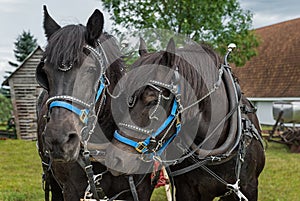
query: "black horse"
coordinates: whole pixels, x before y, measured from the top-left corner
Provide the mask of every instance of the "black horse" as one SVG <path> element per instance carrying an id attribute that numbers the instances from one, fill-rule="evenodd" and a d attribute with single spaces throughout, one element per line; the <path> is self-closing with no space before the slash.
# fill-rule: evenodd
<path id="1" fill-rule="evenodd" d="M 48 43 L 43 57 L 36 70 L 36 78 L 38 82 L 44 89 L 39 98 L 37 106 L 38 126 L 38 143 L 39 153 L 43 163 L 46 185 L 46 200 L 48 200 L 49 190 L 51 190 L 53 200 L 57 201 L 61 200 L 70 201 L 78 200 L 85 197 L 90 197 L 99 199 L 105 197 L 132 200 L 136 200 L 137 196 L 142 200 L 149 200 L 152 191 L 146 194 L 144 188 L 153 189 L 150 177 L 138 176 L 140 175 L 113 177 L 100 162 L 104 160 L 105 148 L 112 138 L 114 132 L 117 128 L 111 113 L 111 101 L 112 97 L 110 93 L 115 87 L 118 81 L 123 76 L 123 62 L 121 58 L 121 54 L 115 39 L 102 31 L 104 21 L 102 13 L 96 9 L 89 19 L 86 26 L 80 25 L 68 25 L 62 28 L 53 20 L 44 5 L 44 28 Z"/>
<path id="2" fill-rule="evenodd" d="M 115 132 L 113 142 L 108 148 L 106 159 L 106 164 L 113 174 L 132 173 L 143 171 L 145 163 L 155 160 L 166 166 L 169 166 L 169 175 L 173 178 L 176 189 L 176 200 L 203 201 L 212 200 L 216 197 L 221 197 L 221 200 L 257 200 L 258 190 L 258 177 L 263 169 L 265 162 L 264 150 L 261 141 L 261 132 L 258 120 L 255 114 L 255 108 L 241 93 L 236 79 L 232 74 L 227 62 L 227 58 L 234 47 L 230 47 L 223 63 L 218 55 L 209 46 L 190 43 L 181 48 L 175 48 L 175 41 L 171 39 L 165 51 L 148 53 L 142 39 L 139 53 L 141 57 L 133 64 L 132 73 L 128 72 L 128 79 L 124 79 L 126 83 L 126 88 L 122 90 L 118 104 L 121 112 L 118 119 L 120 129 Z"/>

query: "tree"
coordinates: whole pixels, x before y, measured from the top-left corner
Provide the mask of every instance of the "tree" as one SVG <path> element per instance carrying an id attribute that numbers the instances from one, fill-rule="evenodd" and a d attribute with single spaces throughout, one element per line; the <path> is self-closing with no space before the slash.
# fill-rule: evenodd
<path id="1" fill-rule="evenodd" d="M 216 1 L 204 0 L 163 0 L 159 1 L 155 0 L 101 0 L 106 10 L 110 13 L 112 13 L 111 18 L 113 21 L 114 30 L 118 30 L 120 25 L 126 28 L 141 30 L 150 28 L 157 29 L 167 29 L 179 34 L 183 34 L 195 41 L 208 43 L 222 55 L 224 55 L 227 49 L 227 45 L 232 42 L 237 44 L 238 50 L 233 56 L 232 60 L 236 65 L 240 66 L 257 53 L 255 49 L 258 45 L 258 40 L 254 34 L 250 29 L 252 25 L 252 13 L 247 10 L 243 10 L 237 0 L 220 0 Z"/>
<path id="2" fill-rule="evenodd" d="M 19 62 L 23 62 L 27 57 L 37 46 L 37 39 L 29 32 L 31 31 L 24 31 L 17 37 L 16 42 L 14 42 L 15 49 L 13 50 L 14 52 L 15 57 L 18 63 Z M 7 97 L 10 97 L 10 93 L 9 88 L 5 88 L 1 87 L 0 89 L 0 93 Z M 19 66 L 16 62 L 8 61 L 9 65 L 14 68 L 18 67 Z M 9 70 L 10 71 L 4 71 L 9 75 L 5 75 L 4 77 L 5 79 L 13 72 Z"/>
<path id="3" fill-rule="evenodd" d="M 0 122 L 5 122 L 11 117 L 12 105 L 11 101 L 10 99 L 6 97 L 1 94 L 0 95 Z"/>
<path id="4" fill-rule="evenodd" d="M 4 88 L 6 87 L 1 86 L 0 90 L 0 94 L 1 94 L 6 97 L 8 98 L 12 97 L 11 96 L 9 88 Z"/>
<path id="5" fill-rule="evenodd" d="M 15 46 L 14 53 L 16 58 L 18 62 L 20 62 L 24 61 L 27 56 L 37 47 L 37 39 L 29 32 L 31 31 L 25 32 L 27 31 L 23 31 L 21 35 L 18 36 L 17 40 L 14 44 Z"/>
<path id="6" fill-rule="evenodd" d="M 37 39 L 29 32 L 31 31 L 25 32 L 27 31 L 24 31 L 17 37 L 16 42 L 14 42 L 15 49 L 13 50 L 14 52 L 15 57 L 18 63 L 19 62 L 23 62 L 27 57 L 37 46 Z M 18 67 L 19 64 L 17 63 L 12 61 L 8 61 L 8 62 L 10 66 L 15 68 Z M 11 71 L 7 71 L 8 75 L 9 74 L 13 73 Z"/>

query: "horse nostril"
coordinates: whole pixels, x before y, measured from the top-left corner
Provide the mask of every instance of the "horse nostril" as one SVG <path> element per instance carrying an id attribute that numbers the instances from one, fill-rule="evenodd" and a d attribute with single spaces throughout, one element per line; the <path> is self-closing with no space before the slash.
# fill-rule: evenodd
<path id="1" fill-rule="evenodd" d="M 78 137 L 77 133 L 73 132 L 69 132 L 71 133 L 68 133 L 68 138 L 66 143 L 69 144 L 77 141 Z"/>

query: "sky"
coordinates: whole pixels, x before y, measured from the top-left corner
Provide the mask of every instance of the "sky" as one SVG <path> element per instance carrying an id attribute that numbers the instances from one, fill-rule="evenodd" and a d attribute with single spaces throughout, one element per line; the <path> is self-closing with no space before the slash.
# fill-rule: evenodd
<path id="1" fill-rule="evenodd" d="M 8 65 L 8 61 L 15 61 L 13 50 L 14 48 L 14 43 L 19 35 L 24 31 L 30 31 L 38 40 L 38 44 L 42 47 L 46 47 L 46 41 L 42 25 L 43 19 L 43 5 L 47 5 L 50 15 L 61 25 L 74 24 L 81 23 L 85 25 L 89 17 L 93 12 L 97 8 L 103 11 L 100 0 L 18 0 L 0 0 L 0 23 L 1 27 L 0 36 L 0 86 L 4 79 L 5 71 L 13 69 Z M 244 9 L 250 10 L 253 14 L 253 28 L 258 28 L 297 18 L 300 18 L 300 0 L 239 0 L 241 7 Z M 109 20 L 109 14 L 104 11 L 105 21 L 105 31 L 110 31 L 111 27 L 111 23 Z"/>

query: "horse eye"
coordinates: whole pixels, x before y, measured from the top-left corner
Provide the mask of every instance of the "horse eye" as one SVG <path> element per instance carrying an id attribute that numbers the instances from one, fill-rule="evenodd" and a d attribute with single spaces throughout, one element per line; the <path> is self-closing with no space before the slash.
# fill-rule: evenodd
<path id="1" fill-rule="evenodd" d="M 88 67 L 87 72 L 92 73 L 94 73 L 96 71 L 96 67 Z"/>
<path id="2" fill-rule="evenodd" d="M 152 107 L 158 104 L 158 100 L 156 99 L 152 101 L 151 101 L 146 104 L 146 107 Z"/>

